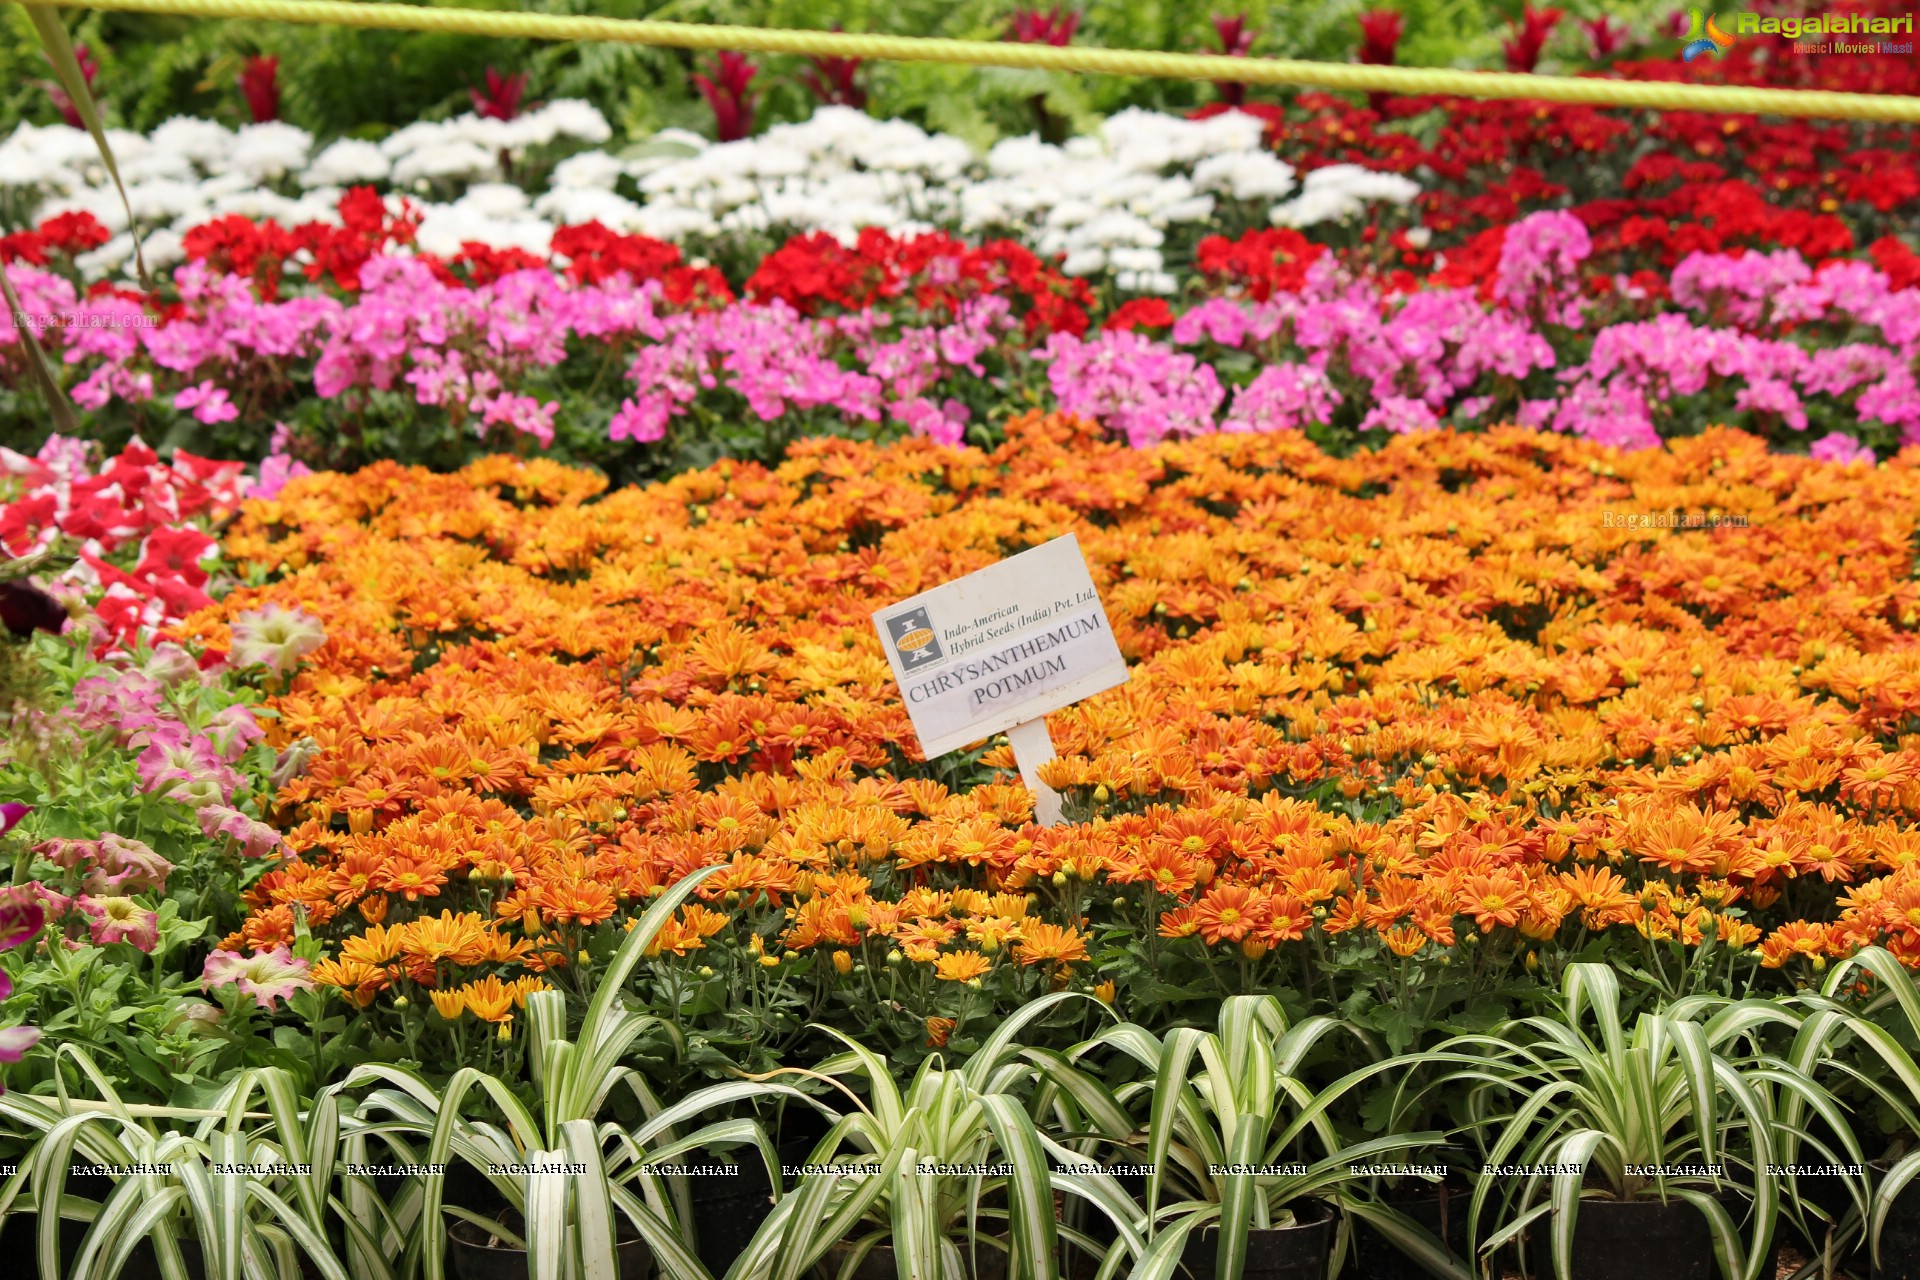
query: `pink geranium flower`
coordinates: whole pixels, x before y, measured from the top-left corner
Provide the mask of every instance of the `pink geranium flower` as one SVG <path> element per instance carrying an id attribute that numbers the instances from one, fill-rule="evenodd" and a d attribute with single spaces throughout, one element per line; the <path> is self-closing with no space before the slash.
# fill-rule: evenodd
<path id="1" fill-rule="evenodd" d="M 246 956 L 234 951 L 216 950 L 208 958 L 203 973 L 202 986 L 208 990 L 223 985 L 234 985 L 241 993 L 253 996 L 260 1008 L 272 1011 L 275 1001 L 290 998 L 295 992 L 313 990 L 313 983 L 308 979 L 309 965 L 305 959 L 296 959 L 285 945 Z"/>
<path id="2" fill-rule="evenodd" d="M 7 834 L 32 810 L 32 806 L 16 802 L 0 803 L 0 836 Z"/>

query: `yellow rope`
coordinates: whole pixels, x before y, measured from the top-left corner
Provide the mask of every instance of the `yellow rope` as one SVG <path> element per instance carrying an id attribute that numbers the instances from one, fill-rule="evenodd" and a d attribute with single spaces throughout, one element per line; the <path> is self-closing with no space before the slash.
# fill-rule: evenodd
<path id="1" fill-rule="evenodd" d="M 38 5 L 209 18 L 250 19 L 526 39 L 617 42 L 696 49 L 944 63 L 1140 77 L 1210 80 L 1416 95 L 1450 95 L 1634 108 L 1777 115 L 1920 123 L 1920 98 L 1784 89 L 1246 58 L 1227 59 L 1194 54 L 774 29 L 332 0 L 28 0 Z"/>

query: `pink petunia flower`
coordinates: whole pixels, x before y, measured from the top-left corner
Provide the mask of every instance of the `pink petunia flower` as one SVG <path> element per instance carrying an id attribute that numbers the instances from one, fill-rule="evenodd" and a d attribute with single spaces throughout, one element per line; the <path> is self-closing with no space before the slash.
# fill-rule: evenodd
<path id="1" fill-rule="evenodd" d="M 157 913 L 143 907 L 133 898 L 122 896 L 97 897 L 83 893 L 77 900 L 80 910 L 89 917 L 89 934 L 96 946 L 125 941 L 144 952 L 151 952 L 158 943 Z"/>
<path id="2" fill-rule="evenodd" d="M 300 609 L 289 609 L 271 602 L 260 609 L 240 614 L 232 624 L 233 640 L 230 653 L 233 664 L 239 667 L 262 665 L 278 673 L 290 671 L 304 656 L 324 643 L 327 636 L 319 621 Z"/>
<path id="3" fill-rule="evenodd" d="M 37 1028 L 23 1026 L 0 1029 L 0 1063 L 15 1063 L 21 1061 L 24 1056 L 41 1038 L 41 1031 Z"/>
<path id="4" fill-rule="evenodd" d="M 223 985 L 234 985 L 241 993 L 253 996 L 260 1008 L 271 1011 L 276 1000 L 289 999 L 296 991 L 310 991 L 314 987 L 308 976 L 310 966 L 306 960 L 294 958 L 289 947 L 282 945 L 271 950 L 258 952 L 249 957 L 233 951 L 216 950 L 208 958 L 203 973 L 202 986 L 207 990 Z"/>
<path id="5" fill-rule="evenodd" d="M 146 891 L 163 892 L 174 865 L 143 842 L 104 832 L 97 843 L 98 865 L 86 882 L 89 893 L 112 892 L 122 894 Z"/>
<path id="6" fill-rule="evenodd" d="M 211 804 L 201 808 L 197 814 L 203 831 L 208 837 L 225 836 L 240 844 L 245 856 L 257 858 L 271 856 L 282 847 L 282 837 L 274 828 L 253 818 L 241 811 L 225 805 Z"/>

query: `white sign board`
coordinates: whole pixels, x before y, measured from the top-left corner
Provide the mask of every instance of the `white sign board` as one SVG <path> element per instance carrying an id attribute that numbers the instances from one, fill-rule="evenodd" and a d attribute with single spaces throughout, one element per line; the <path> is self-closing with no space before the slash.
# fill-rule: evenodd
<path id="1" fill-rule="evenodd" d="M 1038 720 L 1039 737 L 1031 731 L 1010 735 L 1028 785 L 1047 796 L 1031 773 L 1051 752 L 1035 757 L 1044 742 L 1044 715 L 1124 682 L 1129 675 L 1074 534 L 1069 534 L 876 612 L 873 618 L 925 755 L 929 758 Z"/>

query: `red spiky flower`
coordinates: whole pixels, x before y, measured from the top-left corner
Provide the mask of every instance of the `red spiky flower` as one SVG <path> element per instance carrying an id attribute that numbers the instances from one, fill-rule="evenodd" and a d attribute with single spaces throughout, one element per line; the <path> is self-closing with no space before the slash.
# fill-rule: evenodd
<path id="1" fill-rule="evenodd" d="M 83 119 L 74 101 L 57 82 L 45 81 L 43 85 L 50 99 L 66 123 L 73 128 L 83 128 Z M 88 44 L 78 43 L 73 46 L 73 51 L 87 89 L 91 93 L 99 68 L 93 59 Z"/>
<path id="2" fill-rule="evenodd" d="M 1017 43 L 1040 44 L 1062 47 L 1070 44 L 1081 20 L 1079 11 L 1057 6 L 1043 11 L 1036 8 L 1020 8 L 1015 10 L 1006 39 Z"/>
<path id="3" fill-rule="evenodd" d="M 1607 14 L 1598 18 L 1581 20 L 1580 25 L 1586 35 L 1590 59 L 1597 62 L 1606 60 L 1622 50 L 1626 45 L 1630 32 L 1627 26 Z"/>
<path id="4" fill-rule="evenodd" d="M 1255 36 L 1246 14 L 1214 15 L 1211 20 L 1220 47 L 1219 54 L 1228 57 L 1249 57 Z M 1235 81 L 1216 81 L 1213 86 L 1223 102 L 1232 106 L 1238 106 L 1245 102 L 1247 84 Z"/>
<path id="5" fill-rule="evenodd" d="M 469 93 L 476 114 L 484 118 L 506 121 L 514 119 L 520 112 L 528 78 L 524 72 L 502 77 L 490 64 L 486 69 L 486 92 L 470 87 Z"/>
<path id="6" fill-rule="evenodd" d="M 1506 68 L 1509 72 L 1529 73 L 1535 70 L 1546 43 L 1553 31 L 1564 16 L 1564 11 L 1557 8 L 1536 9 L 1529 3 L 1517 22 L 1510 22 L 1510 33 L 1503 41 L 1502 45 Z"/>
<path id="7" fill-rule="evenodd" d="M 857 57 L 815 56 L 809 59 L 810 67 L 800 78 L 802 83 L 822 105 L 841 105 L 864 110 L 868 101 L 866 89 L 859 83 L 858 74 L 865 60 Z M 837 32 L 843 29 L 838 23 L 832 29 Z"/>
<path id="8" fill-rule="evenodd" d="M 238 78 L 238 83 L 254 124 L 279 119 L 279 91 L 277 83 L 277 71 L 279 63 L 277 56 L 264 55 L 248 58 Z"/>
<path id="9" fill-rule="evenodd" d="M 718 52 L 710 75 L 697 73 L 691 77 L 713 112 L 717 139 L 722 142 L 737 141 L 752 134 L 757 97 L 748 88 L 760 68 L 743 55 L 731 52 Z"/>
<path id="10" fill-rule="evenodd" d="M 1373 10 L 1357 15 L 1362 37 L 1356 56 L 1360 63 L 1368 65 L 1394 65 L 1397 58 L 1397 47 L 1403 33 L 1404 19 L 1400 12 L 1389 10 Z"/>

